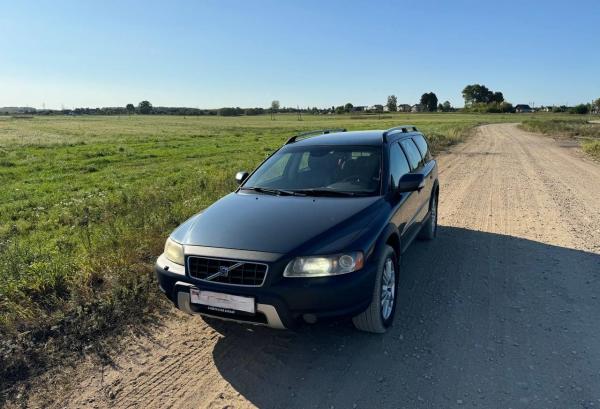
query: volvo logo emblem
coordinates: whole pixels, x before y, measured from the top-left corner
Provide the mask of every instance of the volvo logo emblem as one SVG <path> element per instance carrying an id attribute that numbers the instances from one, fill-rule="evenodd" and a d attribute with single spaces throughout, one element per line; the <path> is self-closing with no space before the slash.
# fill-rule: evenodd
<path id="1" fill-rule="evenodd" d="M 219 266 L 218 271 L 215 273 L 205 278 L 205 280 L 209 281 L 219 277 L 228 277 L 229 273 L 233 270 L 245 264 L 244 262 L 239 262 L 228 266 Z"/>

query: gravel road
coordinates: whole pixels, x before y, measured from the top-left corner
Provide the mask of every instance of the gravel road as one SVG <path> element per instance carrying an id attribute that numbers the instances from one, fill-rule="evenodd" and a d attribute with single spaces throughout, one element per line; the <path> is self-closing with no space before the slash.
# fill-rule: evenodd
<path id="1" fill-rule="evenodd" d="M 61 407 L 199 408 L 463 408 L 600 408 L 600 166 L 569 146 L 562 146 L 553 139 L 522 131 L 514 124 L 485 125 L 466 143 L 439 157 L 441 186 L 439 238 L 432 242 L 415 242 L 402 259 L 398 313 L 393 327 L 384 337 L 356 332 L 348 322 L 301 327 L 298 331 L 278 331 L 216 322 L 213 329 L 199 318 L 177 314 L 151 333 L 134 337 L 112 367 L 101 369 L 88 365 L 78 386 L 61 403 Z"/>

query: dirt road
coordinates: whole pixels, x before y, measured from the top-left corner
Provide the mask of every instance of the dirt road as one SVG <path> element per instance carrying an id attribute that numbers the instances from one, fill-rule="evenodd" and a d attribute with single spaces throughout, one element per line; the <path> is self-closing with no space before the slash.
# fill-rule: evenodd
<path id="1" fill-rule="evenodd" d="M 319 325 L 290 332 L 223 324 L 211 329 L 199 318 L 179 314 L 151 335 L 135 338 L 111 368 L 90 367 L 62 407 L 198 408 L 255 407 L 268 408 L 442 408 L 465 407 L 502 408 L 600 408 L 600 166 L 582 156 L 577 149 L 560 146 L 552 139 L 520 131 L 514 124 L 486 125 L 467 143 L 441 157 L 440 232 L 435 242 L 416 242 L 402 259 L 399 307 L 394 326 L 387 335 L 377 336 L 356 332 L 349 323 Z"/>

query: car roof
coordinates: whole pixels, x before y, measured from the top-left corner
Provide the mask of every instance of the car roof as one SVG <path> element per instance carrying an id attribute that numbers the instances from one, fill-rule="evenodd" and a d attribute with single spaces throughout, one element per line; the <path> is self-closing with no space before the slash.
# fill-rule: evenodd
<path id="1" fill-rule="evenodd" d="M 307 137 L 285 145 L 291 147 L 322 145 L 357 145 L 380 146 L 384 143 L 383 136 L 384 130 L 362 130 L 360 131 L 335 132 Z M 402 137 L 411 135 L 420 134 L 419 132 L 393 132 L 386 137 L 388 141 L 396 140 Z"/>

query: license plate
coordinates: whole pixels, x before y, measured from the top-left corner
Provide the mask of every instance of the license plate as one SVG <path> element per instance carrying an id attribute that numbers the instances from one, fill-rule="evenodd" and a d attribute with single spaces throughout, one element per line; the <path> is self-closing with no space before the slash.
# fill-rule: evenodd
<path id="1" fill-rule="evenodd" d="M 194 288 L 190 288 L 190 299 L 191 303 L 206 306 L 209 310 L 213 310 L 219 312 L 228 312 L 232 313 L 236 311 L 241 311 L 253 314 L 255 313 L 255 301 L 253 297 L 245 297 L 209 291 L 205 291 Z"/>

